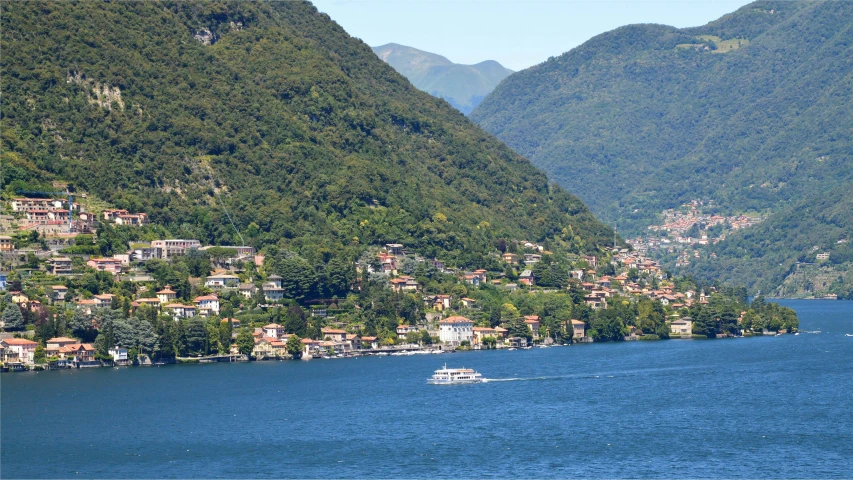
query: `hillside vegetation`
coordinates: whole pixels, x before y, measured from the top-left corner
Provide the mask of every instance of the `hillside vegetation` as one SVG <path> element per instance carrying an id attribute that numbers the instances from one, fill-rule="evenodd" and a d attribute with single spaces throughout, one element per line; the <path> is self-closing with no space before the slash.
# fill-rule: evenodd
<path id="1" fill-rule="evenodd" d="M 394 43 L 372 48 L 376 54 L 409 80 L 418 88 L 432 95 L 445 99 L 453 106 L 467 115 L 505 78 L 513 72 L 492 59 L 472 65 L 455 64 L 443 56 Z"/>
<path id="2" fill-rule="evenodd" d="M 48 189 L 50 180 L 67 180 L 77 192 L 89 191 L 115 207 L 148 212 L 153 222 L 166 226 L 175 236 L 199 239 L 206 243 L 240 244 L 231 220 L 249 244 L 259 247 L 274 244 L 327 260 L 331 255 L 355 258 L 366 245 L 397 242 L 460 265 L 476 264 L 501 239 L 527 239 L 570 251 L 592 251 L 612 241 L 612 230 L 597 221 L 580 200 L 548 182 L 543 173 L 440 100 L 419 91 L 326 16 L 304 2 L 50 2 L 2 2 L 2 140 L 3 186 L 8 195 L 19 189 Z"/>
<path id="3" fill-rule="evenodd" d="M 815 244 L 827 249 L 841 229 L 849 233 L 853 219 L 853 208 L 826 215 L 853 180 L 853 95 L 853 2 L 755 2 L 702 27 L 682 29 L 659 25 L 631 25 L 597 36 L 576 49 L 534 67 L 511 75 L 472 113 L 472 119 L 548 172 L 557 182 L 579 195 L 601 218 L 616 223 L 621 233 L 638 234 L 665 208 L 676 207 L 692 199 L 710 199 L 730 213 L 770 213 L 766 226 L 733 235 L 716 250 L 726 258 L 691 267 L 701 275 L 741 278 L 751 286 L 773 287 Z"/>

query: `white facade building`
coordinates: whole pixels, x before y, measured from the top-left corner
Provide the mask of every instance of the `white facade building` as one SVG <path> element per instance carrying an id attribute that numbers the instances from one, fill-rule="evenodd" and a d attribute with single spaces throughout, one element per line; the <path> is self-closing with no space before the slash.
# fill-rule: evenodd
<path id="1" fill-rule="evenodd" d="M 452 316 L 440 321 L 439 324 L 439 337 L 441 342 L 453 345 L 459 345 L 463 341 L 471 342 L 473 338 L 473 321 L 465 317 L 459 316 Z"/>

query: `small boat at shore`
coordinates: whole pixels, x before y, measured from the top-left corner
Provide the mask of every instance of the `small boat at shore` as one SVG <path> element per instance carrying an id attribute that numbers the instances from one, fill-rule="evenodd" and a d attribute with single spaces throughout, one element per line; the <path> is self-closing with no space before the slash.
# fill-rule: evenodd
<path id="1" fill-rule="evenodd" d="M 462 369 L 448 369 L 445 363 L 444 369 L 436 370 L 434 373 L 426 382 L 430 384 L 458 384 L 479 383 L 483 381 L 482 375 L 472 369 L 460 368 Z"/>

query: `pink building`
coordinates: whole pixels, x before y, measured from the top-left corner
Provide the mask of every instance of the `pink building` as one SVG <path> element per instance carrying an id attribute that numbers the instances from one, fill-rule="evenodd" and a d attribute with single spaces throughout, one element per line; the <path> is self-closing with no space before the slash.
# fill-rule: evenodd
<path id="1" fill-rule="evenodd" d="M 122 263 L 120 259 L 112 258 L 92 258 L 87 263 L 88 266 L 97 270 L 112 273 L 115 275 L 120 274 L 122 270 Z"/>

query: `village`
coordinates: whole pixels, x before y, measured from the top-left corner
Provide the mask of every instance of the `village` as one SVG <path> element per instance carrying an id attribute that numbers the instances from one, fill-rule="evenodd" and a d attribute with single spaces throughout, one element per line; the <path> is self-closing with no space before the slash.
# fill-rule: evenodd
<path id="1" fill-rule="evenodd" d="M 747 228 L 762 221 L 763 217 L 752 215 L 735 215 L 727 216 L 705 213 L 716 208 L 713 200 L 700 200 L 694 199 L 677 209 L 666 209 L 661 214 L 661 223 L 648 226 L 646 235 L 628 240 L 635 251 L 646 254 L 665 255 L 677 255 L 675 267 L 690 265 L 691 260 L 700 258 L 703 248 L 724 241 L 730 232 Z M 706 256 L 712 259 L 717 257 L 713 252 Z"/>
<path id="2" fill-rule="evenodd" d="M 104 257 L 90 252 L 99 228 L 143 228 L 149 224 L 146 214 L 104 208 L 97 216 L 64 199 L 16 198 L 9 203 L 3 225 L 11 235 L 0 236 L 2 315 L 0 319 L 0 358 L 4 371 L 121 365 L 257 360 L 342 358 L 366 355 L 406 355 L 488 349 L 525 349 L 613 340 L 642 340 L 786 333 L 792 324 L 760 322 L 753 312 L 714 287 L 705 288 L 671 278 L 658 263 L 634 250 L 617 246 L 595 255 L 555 254 L 536 242 L 517 240 L 495 250 L 489 268 L 470 269 L 447 266 L 443 260 L 426 258 L 396 242 L 369 248 L 358 260 L 342 267 L 350 273 L 345 296 L 295 299 L 292 274 L 275 271 L 275 262 L 250 246 L 204 245 L 197 239 L 162 239 L 129 242 L 124 251 Z M 693 314 L 713 304 L 716 316 L 695 332 Z M 375 314 L 377 298 L 404 305 L 399 312 Z M 191 263 L 204 265 L 194 276 L 174 274 Z M 381 291 L 365 299 L 371 288 Z"/>

